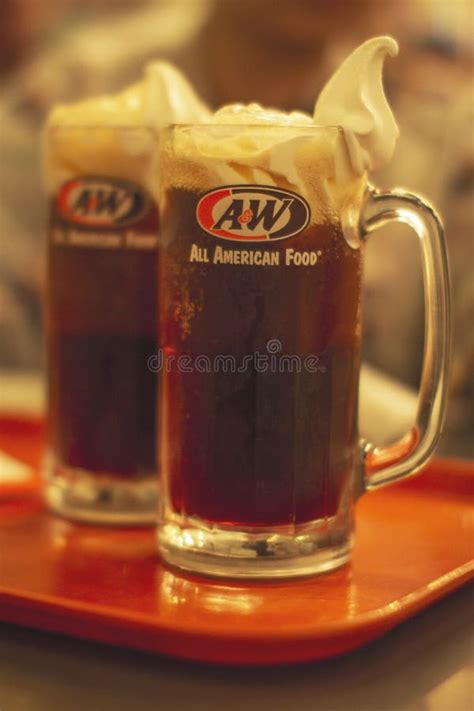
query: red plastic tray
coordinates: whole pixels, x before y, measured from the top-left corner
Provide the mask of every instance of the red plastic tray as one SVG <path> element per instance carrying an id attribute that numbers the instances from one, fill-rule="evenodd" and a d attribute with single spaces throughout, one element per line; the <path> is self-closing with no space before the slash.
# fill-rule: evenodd
<path id="1" fill-rule="evenodd" d="M 434 462 L 417 478 L 364 496 L 357 505 L 356 543 L 352 563 L 332 573 L 295 582 L 265 583 L 221 582 L 181 575 L 162 566 L 156 555 L 153 529 L 115 529 L 73 524 L 47 513 L 38 498 L 37 479 L 21 491 L 5 490 L 0 501 L 0 618 L 5 621 L 110 643 L 202 661 L 236 664 L 284 663 L 325 658 L 352 650 L 378 637 L 474 576 L 472 503 L 474 466 L 467 462 L 440 460 Z M 42 434 L 41 422 L 4 419 L 0 421 L 0 449 L 37 467 L 40 455 Z"/>

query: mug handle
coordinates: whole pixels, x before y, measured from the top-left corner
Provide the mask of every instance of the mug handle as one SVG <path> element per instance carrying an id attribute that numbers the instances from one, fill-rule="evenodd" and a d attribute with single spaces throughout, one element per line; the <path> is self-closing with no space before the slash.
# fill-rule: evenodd
<path id="1" fill-rule="evenodd" d="M 363 240 L 380 228 L 391 222 L 400 222 L 409 225 L 418 236 L 421 246 L 423 272 L 425 325 L 424 351 L 416 419 L 413 427 L 402 439 L 389 446 L 379 447 L 365 441 L 361 442 L 362 452 L 363 490 L 372 490 L 415 473 L 426 464 L 432 454 L 441 434 L 444 418 L 447 393 L 450 350 L 450 296 L 448 264 L 443 226 L 439 217 L 433 207 L 416 195 L 397 190 L 385 192 L 370 188 L 367 193 L 359 224 L 360 234 Z"/>

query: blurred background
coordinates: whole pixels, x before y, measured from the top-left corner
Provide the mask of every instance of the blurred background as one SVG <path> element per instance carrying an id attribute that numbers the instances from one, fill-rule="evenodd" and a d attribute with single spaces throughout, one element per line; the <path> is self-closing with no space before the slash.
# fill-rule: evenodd
<path id="1" fill-rule="evenodd" d="M 139 78 L 146 62 L 160 57 L 173 61 L 186 73 L 201 94 L 214 107 L 230 101 L 255 101 L 282 108 L 312 111 L 316 96 L 338 63 L 360 42 L 375 34 L 392 34 L 400 41 L 400 57 L 386 63 L 386 89 L 402 133 L 392 165 L 373 181 L 382 186 L 402 186 L 426 195 L 444 215 L 453 285 L 454 345 L 448 421 L 442 452 L 474 457 L 474 327 L 474 286 L 473 231 L 474 215 L 473 56 L 474 4 L 467 0 L 1 0 L 0 9 L 0 371 L 12 375 L 31 372 L 39 382 L 43 364 L 41 301 L 44 284 L 44 250 L 46 231 L 46 204 L 41 181 L 40 132 L 49 108 L 56 103 L 116 91 Z M 364 347 L 366 363 L 415 389 L 418 383 L 423 340 L 422 284 L 417 240 L 402 226 L 378 235 L 368 244 L 365 276 Z"/>

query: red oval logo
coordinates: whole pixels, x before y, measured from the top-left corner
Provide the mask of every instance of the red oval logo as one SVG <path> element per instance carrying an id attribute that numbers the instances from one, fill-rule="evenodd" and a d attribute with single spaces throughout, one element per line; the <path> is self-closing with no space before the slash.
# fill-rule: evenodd
<path id="1" fill-rule="evenodd" d="M 144 213 L 149 205 L 147 196 L 140 187 L 130 182 L 106 177 L 83 177 L 67 181 L 61 188 L 56 199 L 56 206 L 60 216 L 69 223 L 83 227 L 106 228 L 122 227 L 136 222 Z"/>
<path id="2" fill-rule="evenodd" d="M 196 218 L 201 228 L 211 235 L 224 239 L 245 242 L 258 242 L 286 239 L 299 233 L 306 228 L 310 220 L 310 208 L 305 199 L 291 191 L 263 185 L 231 185 L 220 187 L 206 193 L 200 200 L 196 209 Z"/>

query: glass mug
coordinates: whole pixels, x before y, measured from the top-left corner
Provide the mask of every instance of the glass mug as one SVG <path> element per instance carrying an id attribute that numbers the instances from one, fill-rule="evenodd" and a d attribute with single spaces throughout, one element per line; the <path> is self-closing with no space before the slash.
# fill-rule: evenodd
<path id="1" fill-rule="evenodd" d="M 156 376 L 145 367 L 147 359 L 157 348 L 156 264 L 158 216 L 152 190 L 157 141 L 153 131 L 144 127 L 57 125 L 46 130 L 44 156 L 50 203 L 47 291 L 45 305 L 48 407 L 45 470 L 45 498 L 51 509 L 65 516 L 83 521 L 114 524 L 154 524 L 156 517 L 158 486 L 156 467 Z"/>
<path id="2" fill-rule="evenodd" d="M 161 506 L 157 542 L 163 560 L 182 569 L 215 576 L 254 578 L 292 577 L 327 571 L 344 564 L 350 557 L 354 526 L 354 502 L 360 494 L 414 473 L 427 462 L 440 435 L 446 395 L 449 333 L 449 284 L 443 229 L 433 209 L 416 196 L 396 191 L 381 193 L 337 163 L 344 154 L 342 129 L 333 127 L 231 126 L 172 126 L 160 137 L 159 160 L 160 251 L 159 288 L 161 349 L 150 366 L 161 372 L 158 447 L 161 459 Z M 360 357 L 362 261 L 365 239 L 391 220 L 409 224 L 419 237 L 423 256 L 426 315 L 424 359 L 416 422 L 411 432 L 399 443 L 381 448 L 359 440 L 357 422 Z M 294 167 L 284 167 L 278 145 L 287 132 Z"/>

